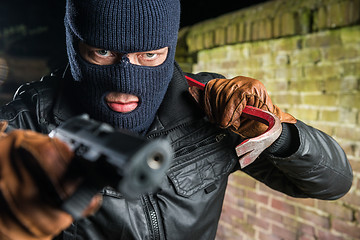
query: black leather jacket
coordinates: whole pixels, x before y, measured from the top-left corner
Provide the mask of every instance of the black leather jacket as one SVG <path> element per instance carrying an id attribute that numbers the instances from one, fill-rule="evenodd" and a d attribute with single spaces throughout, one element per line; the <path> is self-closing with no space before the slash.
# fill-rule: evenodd
<path id="1" fill-rule="evenodd" d="M 158 191 L 140 197 L 131 201 L 124 200 L 122 194 L 109 188 L 103 190 L 104 199 L 102 207 L 94 216 L 74 222 L 71 227 L 62 233 L 57 239 L 142 239 L 167 239 L 172 240 L 181 239 L 214 240 L 221 211 L 229 174 L 239 169 L 234 147 L 242 141 L 238 136 L 209 123 L 187 93 L 187 84 L 182 71 L 176 65 L 173 79 L 155 120 L 147 136 L 149 138 L 165 137 L 170 140 L 175 152 L 175 157 L 171 166 Z M 352 173 L 351 168 L 343 151 L 331 137 L 299 121 L 295 125 L 300 143 L 298 149 L 290 156 L 283 158 L 264 153 L 252 164 L 241 170 L 272 188 L 294 197 L 309 197 L 323 199 L 335 199 L 344 195 L 352 185 Z M 13 101 L 0 109 L 0 119 L 9 121 L 12 126 L 18 128 L 32 129 L 39 132 L 47 133 L 70 117 L 81 112 L 75 108 L 76 102 L 71 91 L 72 87 L 67 86 L 71 81 L 56 77 L 46 77 L 41 81 L 22 86 L 16 94 Z M 215 74 L 204 73 L 191 76 L 202 82 L 221 76 Z"/>

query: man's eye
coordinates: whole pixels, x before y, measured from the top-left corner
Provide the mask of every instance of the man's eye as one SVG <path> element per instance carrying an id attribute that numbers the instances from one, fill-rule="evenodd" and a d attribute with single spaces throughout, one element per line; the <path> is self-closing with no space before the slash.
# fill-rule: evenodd
<path id="1" fill-rule="evenodd" d="M 101 56 L 106 57 L 111 56 L 111 52 L 107 50 L 96 50 L 96 53 Z"/>
<path id="2" fill-rule="evenodd" d="M 151 59 L 155 58 L 157 55 L 158 54 L 152 53 L 147 53 L 145 54 L 146 58 Z"/>

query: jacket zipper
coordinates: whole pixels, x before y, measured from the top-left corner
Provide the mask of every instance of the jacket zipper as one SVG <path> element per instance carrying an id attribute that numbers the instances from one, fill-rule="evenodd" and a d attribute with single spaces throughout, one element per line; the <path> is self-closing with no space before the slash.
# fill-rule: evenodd
<path id="1" fill-rule="evenodd" d="M 194 122 L 187 122 L 182 124 L 181 124 L 175 127 L 165 131 L 162 131 L 148 135 L 147 138 L 148 139 L 150 139 L 158 137 L 162 135 L 166 135 L 171 132 L 177 129 L 184 127 L 193 123 Z"/>
<path id="2" fill-rule="evenodd" d="M 145 195 L 141 198 L 143 198 L 146 208 L 146 211 L 148 215 L 149 224 L 149 228 L 150 228 L 152 234 L 151 239 L 156 240 L 160 240 L 160 231 L 158 219 L 155 209 L 151 202 L 150 197 L 149 195 Z"/>
<path id="3" fill-rule="evenodd" d="M 142 198 L 144 202 L 146 207 L 146 211 L 148 215 L 149 225 L 152 235 L 151 239 L 156 240 L 160 240 L 160 230 L 158 218 L 154 207 L 151 202 L 150 197 L 149 195 L 143 195 Z M 186 122 L 168 130 L 159 132 L 158 133 L 154 133 L 147 136 L 147 139 L 150 139 L 158 137 L 162 135 L 166 135 L 171 132 L 177 129 L 184 127 L 193 123 L 194 122 Z M 222 139 L 227 135 L 225 134 L 219 134 L 215 137 L 215 141 L 213 136 L 211 139 L 205 139 L 202 143 L 206 142 L 206 144 L 213 142 L 218 142 L 222 141 Z"/>
<path id="4" fill-rule="evenodd" d="M 196 149 L 203 146 L 211 144 L 217 142 L 221 142 L 226 135 L 226 134 L 221 133 L 215 136 L 213 136 L 209 137 L 198 143 L 190 147 L 185 149 L 181 149 L 176 152 L 175 151 L 174 158 L 184 155 L 194 151 Z"/>

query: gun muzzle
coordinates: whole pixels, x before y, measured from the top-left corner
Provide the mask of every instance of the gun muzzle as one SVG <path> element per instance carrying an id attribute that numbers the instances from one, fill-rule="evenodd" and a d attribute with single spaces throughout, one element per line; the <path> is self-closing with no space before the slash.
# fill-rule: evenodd
<path id="1" fill-rule="evenodd" d="M 69 119 L 60 126 L 52 131 L 48 136 L 58 138 L 67 144 L 74 152 L 76 156 L 72 165 L 72 174 L 83 174 L 84 178 L 84 182 L 80 188 L 63 204 L 63 209 L 70 213 L 75 219 L 80 217 L 81 211 L 80 210 L 86 207 L 92 196 L 108 185 L 116 189 L 125 197 L 130 198 L 135 198 L 141 194 L 153 191 L 160 183 L 169 167 L 173 154 L 171 145 L 167 140 L 161 139 L 147 140 L 146 138 L 124 131 L 115 129 L 109 125 L 90 119 L 86 114 Z"/>

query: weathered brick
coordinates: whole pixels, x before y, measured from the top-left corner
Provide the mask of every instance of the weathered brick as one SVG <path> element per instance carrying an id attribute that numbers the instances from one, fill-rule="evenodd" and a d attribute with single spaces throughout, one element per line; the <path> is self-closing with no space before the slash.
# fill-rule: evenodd
<path id="1" fill-rule="evenodd" d="M 256 202 L 246 199 L 238 199 L 237 201 L 237 205 L 239 208 L 243 208 L 247 212 L 253 213 L 251 214 L 256 214 L 256 204 L 257 206 Z"/>
<path id="2" fill-rule="evenodd" d="M 351 126 L 349 126 L 343 125 L 345 126 L 340 126 L 336 128 L 334 134 L 336 137 L 348 140 L 355 141 L 360 141 L 360 128 L 355 128 Z"/>
<path id="3" fill-rule="evenodd" d="M 313 29 L 316 30 L 321 30 L 326 28 L 327 26 L 327 11 L 325 6 L 321 7 L 320 7 L 317 11 L 314 18 L 314 22 Z"/>
<path id="4" fill-rule="evenodd" d="M 218 235 L 216 239 L 222 240 L 223 239 L 231 239 L 233 238 L 241 240 L 243 239 L 243 234 L 239 231 L 236 230 L 238 229 L 231 227 L 234 225 L 232 224 L 228 224 L 221 221 L 220 220 L 218 231 L 220 231 L 220 235 Z"/>
<path id="5" fill-rule="evenodd" d="M 319 120 L 321 121 L 334 122 L 338 122 L 341 118 L 340 111 L 338 110 L 321 110 L 320 112 L 320 116 Z"/>
<path id="6" fill-rule="evenodd" d="M 318 200 L 311 198 L 296 198 L 288 196 L 286 198 L 295 203 L 300 204 L 303 206 L 315 207 L 316 201 Z"/>
<path id="7" fill-rule="evenodd" d="M 296 15 L 292 12 L 285 12 L 281 17 L 281 36 L 286 36 L 293 35 L 297 33 L 297 22 Z"/>
<path id="8" fill-rule="evenodd" d="M 290 57 L 288 53 L 284 52 L 278 52 L 276 56 L 275 57 L 275 61 L 277 66 L 288 65 L 290 64 Z"/>
<path id="9" fill-rule="evenodd" d="M 265 84 L 265 86 L 270 95 L 271 95 L 271 92 L 285 91 L 288 90 L 288 86 L 289 86 L 287 82 L 285 81 L 272 81 Z M 291 102 L 293 102 L 292 100 Z"/>
<path id="10" fill-rule="evenodd" d="M 339 234 L 334 233 L 327 230 L 317 229 L 318 233 L 317 235 L 318 239 L 323 240 L 344 240 L 344 238 Z"/>
<path id="11" fill-rule="evenodd" d="M 226 192 L 227 190 L 227 194 L 228 192 L 227 197 L 229 198 L 233 196 L 235 198 L 242 198 L 246 196 L 245 189 L 241 188 L 237 185 L 234 185 L 234 183 L 236 182 L 232 181 L 228 184 Z"/>
<path id="12" fill-rule="evenodd" d="M 278 94 L 272 93 L 271 96 L 272 101 L 273 99 L 274 104 L 280 105 L 284 104 L 289 105 L 287 104 L 293 105 L 291 104 L 296 104 L 300 103 L 301 99 L 299 95 L 297 94 L 286 93 L 284 94 Z"/>
<path id="13" fill-rule="evenodd" d="M 338 202 L 324 201 L 320 201 L 319 199 L 318 204 L 318 209 L 319 209 L 331 215 L 330 217 L 334 217 L 338 219 L 341 219 L 347 221 L 351 221 L 353 217 L 353 210 L 348 207 L 343 205 Z"/>
<path id="14" fill-rule="evenodd" d="M 338 96 L 334 94 L 327 94 L 329 95 L 321 94 L 310 94 L 302 97 L 304 105 L 305 104 L 315 106 L 336 106 L 338 103 Z"/>
<path id="15" fill-rule="evenodd" d="M 273 27 L 271 19 L 268 18 L 266 19 L 261 20 L 260 25 L 259 39 L 270 39 L 272 37 L 272 33 Z"/>
<path id="16" fill-rule="evenodd" d="M 268 230 L 270 225 L 268 221 L 263 219 L 264 218 L 255 217 L 257 216 L 248 215 L 247 218 L 247 222 L 252 225 L 255 226 L 256 226 L 265 230 Z"/>
<path id="17" fill-rule="evenodd" d="M 329 4 L 327 7 L 328 14 L 327 15 L 327 27 L 336 28 L 334 27 L 344 26 L 347 22 L 347 10 L 349 3 L 350 2 L 337 2 L 339 3 Z"/>
<path id="18" fill-rule="evenodd" d="M 314 109 L 304 108 L 297 107 L 295 108 L 291 108 L 291 111 L 290 111 L 293 116 L 304 121 L 313 121 L 318 120 L 319 116 L 319 111 L 318 109 Z"/>
<path id="19" fill-rule="evenodd" d="M 360 55 L 360 45 L 358 44 L 353 44 L 355 45 L 347 46 L 346 46 L 344 50 L 345 54 L 345 59 L 347 60 L 351 60 L 355 59 L 354 60 L 358 59 L 358 58 Z"/>
<path id="20" fill-rule="evenodd" d="M 301 78 L 304 76 L 303 69 L 295 66 L 284 66 L 276 68 L 275 67 L 274 72 L 275 76 L 273 77 L 277 80 L 293 80 L 297 78 Z"/>
<path id="21" fill-rule="evenodd" d="M 236 61 L 232 60 L 227 60 L 229 61 L 224 61 L 220 63 L 219 64 L 224 71 L 229 71 L 227 70 L 233 69 L 237 66 L 238 62 L 235 60 Z"/>
<path id="22" fill-rule="evenodd" d="M 281 38 L 271 42 L 271 47 L 274 52 L 284 51 L 287 52 L 291 52 L 299 48 L 299 40 L 301 40 L 301 38 L 297 37 L 290 37 L 288 38 Z"/>
<path id="23" fill-rule="evenodd" d="M 311 79 L 307 81 L 301 81 L 297 82 L 296 89 L 297 91 L 302 92 L 319 92 L 319 93 L 324 91 L 325 89 L 325 82 L 322 80 L 313 79 L 312 81 Z"/>
<path id="24" fill-rule="evenodd" d="M 356 61 L 358 62 L 347 62 L 343 63 L 341 67 L 343 68 L 344 74 L 349 75 L 359 76 L 360 74 L 360 61 Z"/>
<path id="25" fill-rule="evenodd" d="M 226 216 L 230 216 L 230 218 L 226 219 L 228 218 L 224 217 L 223 220 L 226 221 L 231 224 L 231 221 L 234 219 L 241 220 L 245 220 L 245 215 L 243 209 L 238 208 L 237 206 L 231 205 L 227 204 L 229 205 L 224 206 L 222 212 L 222 214 Z"/>
<path id="26" fill-rule="evenodd" d="M 238 231 L 242 233 L 242 235 L 246 235 L 247 239 L 253 239 L 255 235 L 256 232 L 253 226 L 245 221 L 238 221 L 234 220 L 232 224 L 236 226 L 236 231 Z"/>
<path id="27" fill-rule="evenodd" d="M 345 54 L 344 47 L 340 45 L 335 45 L 324 49 L 325 54 L 324 55 L 326 60 L 331 61 L 339 61 L 344 59 L 345 58 Z"/>
<path id="28" fill-rule="evenodd" d="M 291 215 L 295 214 L 295 206 L 281 200 L 273 199 L 271 201 L 271 206 L 276 209 L 288 214 L 292 214 Z"/>
<path id="29" fill-rule="evenodd" d="M 360 109 L 360 93 L 344 93 L 339 96 L 339 100 L 340 105 L 345 107 L 354 108 Z"/>
<path id="30" fill-rule="evenodd" d="M 322 60 L 322 56 L 319 48 L 309 48 L 300 50 L 296 49 L 290 57 L 291 57 L 291 64 L 294 65 L 305 65 L 314 64 L 319 62 Z"/>
<path id="31" fill-rule="evenodd" d="M 340 111 L 339 122 L 341 122 L 343 124 L 348 124 L 355 125 L 357 124 L 358 116 L 358 110 L 351 109 L 345 106 L 343 107 L 345 108 L 341 108 Z"/>
<path id="32" fill-rule="evenodd" d="M 301 8 L 299 12 L 299 34 L 306 34 L 311 32 L 312 16 L 311 9 L 305 8 Z"/>
<path id="33" fill-rule="evenodd" d="M 204 34 L 204 48 L 210 48 L 214 46 L 215 46 L 215 36 L 214 31 L 209 31 L 205 33 Z"/>
<path id="34" fill-rule="evenodd" d="M 218 240 L 226 239 L 230 239 L 235 236 L 236 233 L 233 230 L 232 225 L 227 224 L 221 221 L 220 221 L 218 226 L 216 238 Z M 238 236 L 240 240 L 242 240 L 242 237 L 240 236 Z"/>
<path id="35" fill-rule="evenodd" d="M 219 28 L 215 30 L 215 45 L 217 46 L 221 46 L 225 44 L 226 42 L 226 33 L 225 28 Z"/>
<path id="36" fill-rule="evenodd" d="M 355 239 L 360 239 L 360 233 L 359 228 L 360 230 L 360 225 L 349 222 L 344 221 L 334 218 L 332 220 L 332 227 L 337 231 Z"/>
<path id="37" fill-rule="evenodd" d="M 269 200 L 269 196 L 267 195 L 252 191 L 246 191 L 246 197 L 251 200 L 254 201 L 258 202 L 259 203 L 268 204 Z"/>
<path id="38" fill-rule="evenodd" d="M 253 188 L 253 190 L 256 186 L 256 180 L 250 177 L 243 174 L 237 173 L 235 174 L 233 174 L 232 177 L 234 182 L 238 183 L 238 186 L 245 186 L 249 188 Z"/>
<path id="39" fill-rule="evenodd" d="M 272 222 L 282 222 L 283 218 L 283 216 L 276 211 L 272 209 L 269 209 L 264 207 L 260 207 L 260 216 L 265 219 L 267 219 Z"/>
<path id="40" fill-rule="evenodd" d="M 226 48 L 222 47 L 218 47 L 210 50 L 208 50 L 209 55 L 210 53 L 210 60 L 213 61 L 219 62 L 224 59 L 225 59 L 227 55 Z"/>
<path id="41" fill-rule="evenodd" d="M 319 215 L 316 213 L 315 212 L 303 209 L 299 209 L 299 217 L 300 217 L 305 220 L 308 221 L 312 222 L 315 225 L 322 228 L 329 229 L 330 227 L 330 219 L 327 217 Z"/>
<path id="42" fill-rule="evenodd" d="M 260 232 L 259 237 L 258 239 L 265 240 L 281 240 L 284 239 L 279 236 L 276 236 L 272 234 Z"/>
<path id="43" fill-rule="evenodd" d="M 326 93 L 338 93 L 341 89 L 342 84 L 342 80 L 340 78 L 336 77 L 331 77 L 333 78 L 329 78 L 324 81 L 324 89 L 322 89 L 326 91 Z"/>
<path id="44" fill-rule="evenodd" d="M 358 206 L 358 205 L 360 201 L 360 195 L 355 192 L 350 192 L 346 194 L 342 199 L 345 203 L 356 206 Z"/>
<path id="45" fill-rule="evenodd" d="M 285 226 L 281 227 L 274 225 L 272 227 L 272 231 L 273 235 L 280 237 L 281 237 L 281 239 L 291 240 L 295 240 L 297 239 L 297 235 L 296 232 L 289 231 Z"/>
<path id="46" fill-rule="evenodd" d="M 304 223 L 298 222 L 298 227 L 297 225 L 298 233 L 298 234 L 302 236 L 305 239 L 309 238 L 313 238 L 316 234 L 316 230 L 317 226 L 312 222 Z"/>
<path id="47" fill-rule="evenodd" d="M 277 37 L 281 36 L 281 16 L 277 15 L 275 15 L 273 22 L 273 35 L 275 38 L 279 38 Z"/>
<path id="48" fill-rule="evenodd" d="M 243 62 L 242 67 L 252 69 L 257 69 L 261 67 L 262 63 L 261 59 L 256 57 L 252 57 L 254 58 L 251 58 Z"/>
<path id="49" fill-rule="evenodd" d="M 345 76 L 345 77 L 341 79 L 341 89 L 340 87 L 341 92 L 354 92 L 354 90 L 358 90 L 359 88 L 359 82 L 360 76 L 357 77 L 353 76 Z"/>
<path id="50" fill-rule="evenodd" d="M 274 103 L 283 110 L 291 113 L 296 117 L 334 137 L 344 149 L 355 173 L 353 186 L 349 193 L 339 200 L 330 202 L 311 199 L 294 199 L 272 189 L 243 174 L 232 174 L 224 203 L 223 217 L 219 224 L 218 236 L 223 236 L 218 240 L 241 239 L 263 240 L 268 239 L 296 239 L 300 240 L 313 239 L 357 239 L 340 231 L 349 231 L 360 222 L 359 204 L 360 200 L 360 181 L 359 177 L 360 169 L 360 91 L 360 26 L 356 25 L 339 29 L 333 28 L 329 30 L 328 24 L 336 25 L 347 24 L 354 19 L 359 19 L 359 10 L 360 0 L 299 0 L 293 1 L 277 0 L 271 1 L 263 8 L 272 13 L 267 15 L 259 10 L 247 14 L 243 11 L 235 21 L 229 21 L 224 18 L 229 24 L 221 24 L 199 27 L 197 31 L 190 31 L 186 38 L 192 38 L 195 46 L 190 47 L 198 53 L 194 70 L 218 72 L 228 76 L 243 75 L 257 78 L 263 81 Z M 220 41 L 215 36 L 216 29 L 222 29 L 225 43 L 232 45 L 215 47 L 215 40 Z M 329 229 L 328 219 L 337 219 L 346 223 L 344 227 L 338 223 L 336 228 Z M 288 37 L 268 40 L 268 35 L 280 37 L 291 24 L 295 29 L 288 29 Z M 292 36 L 293 32 L 310 34 Z M 275 9 L 280 14 L 273 14 Z M 283 22 L 287 17 L 289 22 Z M 212 50 L 202 50 L 209 47 Z M 251 39 L 258 39 L 254 43 Z M 280 229 L 283 225 L 284 233 Z M 279 234 L 274 236 L 273 231 Z"/>
<path id="51" fill-rule="evenodd" d="M 354 143 L 350 142 L 345 142 L 347 143 L 341 143 L 341 146 L 344 151 L 345 152 L 347 156 L 355 156 L 355 152 L 357 147 Z"/>
<path id="52" fill-rule="evenodd" d="M 246 21 L 245 26 L 245 31 L 244 40 L 247 41 L 251 41 L 252 39 L 251 40 L 252 34 L 252 21 Z"/>
<path id="53" fill-rule="evenodd" d="M 204 35 L 202 34 L 197 34 L 195 37 L 194 42 L 195 50 L 200 50 L 204 48 Z"/>
<path id="54" fill-rule="evenodd" d="M 358 158 L 356 157 L 348 156 L 348 159 L 352 167 L 353 172 L 357 172 L 360 173 L 360 162 Z M 352 199 L 356 199 L 356 195 L 352 196 L 349 196 L 351 202 Z"/>
<path id="55" fill-rule="evenodd" d="M 298 240 L 316 240 L 318 239 L 312 236 L 304 235 L 300 235 L 298 238 Z"/>
<path id="56" fill-rule="evenodd" d="M 251 77 L 262 81 L 265 85 L 266 82 L 271 80 L 274 79 L 274 71 L 271 69 L 261 68 L 263 69 L 259 70 L 255 69 L 256 70 L 251 71 Z M 284 83 L 278 83 L 280 84 L 276 87 L 281 87 L 281 88 L 285 87 L 286 89 L 286 86 L 284 86 Z M 267 90 L 270 92 L 271 90 L 266 86 Z M 239 74 L 242 75 L 244 74 Z M 272 86 L 275 87 L 277 86 Z"/>
<path id="57" fill-rule="evenodd" d="M 240 42 L 244 42 L 246 39 L 246 24 L 245 22 L 241 22 L 236 26 L 238 26 L 237 33 L 238 31 L 237 37 L 237 41 Z"/>
<path id="58" fill-rule="evenodd" d="M 226 43 L 230 44 L 233 43 L 237 42 L 238 34 L 237 32 L 238 28 L 236 24 L 233 24 L 229 25 L 226 29 Z"/>
<path id="59" fill-rule="evenodd" d="M 341 74 L 342 70 L 341 68 L 333 65 L 325 64 L 327 65 L 321 65 L 305 66 L 304 69 L 304 73 L 306 78 L 309 79 L 325 79 L 337 77 Z"/>
<path id="60" fill-rule="evenodd" d="M 358 26 L 344 28 L 340 29 L 340 33 L 341 39 L 343 44 L 359 43 L 360 41 L 360 26 L 356 25 Z M 360 0 L 359 1 L 360 3 Z"/>
<path id="61" fill-rule="evenodd" d="M 259 40 L 260 38 L 260 21 L 255 21 L 251 23 L 251 40 L 254 41 Z"/>
<path id="62" fill-rule="evenodd" d="M 360 10 L 360 0 L 352 0 L 350 3 L 349 8 L 347 10 L 347 14 L 350 20 L 349 19 L 349 23 L 355 23 L 359 22 L 360 18 L 360 13 L 359 8 Z"/>
<path id="63" fill-rule="evenodd" d="M 313 47 L 317 48 L 322 47 L 327 47 L 335 45 L 339 45 L 341 44 L 341 40 L 340 35 L 337 31 L 326 31 L 324 32 L 312 34 L 306 37 L 305 40 L 305 44 L 304 42 L 305 47 L 309 47 L 309 48 Z"/>
<path id="64" fill-rule="evenodd" d="M 261 42 L 256 42 L 252 44 L 251 43 L 250 53 L 250 57 L 255 57 L 253 56 L 268 54 L 270 51 L 270 47 L 267 43 Z"/>

